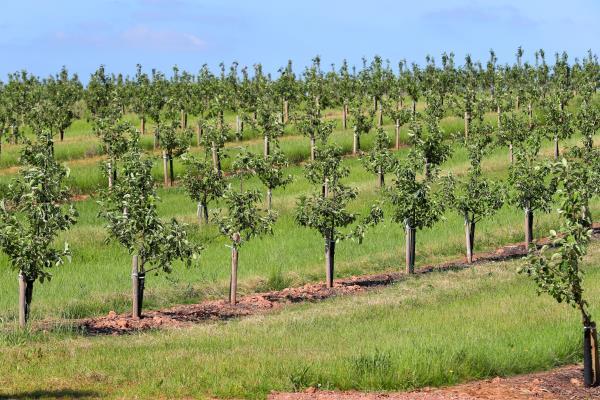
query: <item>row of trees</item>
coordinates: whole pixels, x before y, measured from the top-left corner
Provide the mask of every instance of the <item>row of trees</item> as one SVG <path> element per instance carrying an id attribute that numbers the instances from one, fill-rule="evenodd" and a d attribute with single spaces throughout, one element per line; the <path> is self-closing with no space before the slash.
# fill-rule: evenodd
<path id="1" fill-rule="evenodd" d="M 85 109 L 93 119 L 107 117 L 118 107 L 122 113 L 131 112 L 139 116 L 141 135 L 146 133 L 148 120 L 155 122 L 156 148 L 160 143 L 161 130 L 177 118 L 183 128 L 187 128 L 189 115 L 197 115 L 199 123 L 195 130 L 201 131 L 205 120 L 218 117 L 222 120 L 225 112 L 236 113 L 235 137 L 240 138 L 245 124 L 256 126 L 260 119 L 258 114 L 267 107 L 277 111 L 278 118 L 284 124 L 291 120 L 291 112 L 310 109 L 341 108 L 344 128 L 349 114 L 359 119 L 377 114 L 379 123 L 385 116 L 400 125 L 408 121 L 407 114 L 417 113 L 417 102 L 423 101 L 436 112 L 438 119 L 445 114 L 464 118 L 466 135 L 476 112 L 481 110 L 498 112 L 498 119 L 506 110 L 525 109 L 531 115 L 541 106 L 541 101 L 551 105 L 553 112 L 549 117 L 561 122 L 570 100 L 576 95 L 595 89 L 600 81 L 600 68 L 596 57 L 590 53 L 581 60 L 576 59 L 571 64 L 566 53 L 556 54 L 554 64 L 547 64 L 544 50 L 535 51 L 535 63 L 523 62 L 524 51 L 519 48 L 513 65 L 499 65 L 495 54 L 492 50 L 486 63 L 477 62 L 467 56 L 462 66 L 456 66 L 453 53 L 442 53 L 440 65 L 428 55 L 424 66 L 400 61 L 395 71 L 391 63 L 376 56 L 371 60 L 364 59 L 361 69 L 350 67 L 345 60 L 338 69 L 332 64 L 330 71 L 323 71 L 319 56 L 300 74 L 295 73 L 290 62 L 279 70 L 276 78 L 264 73 L 261 64 L 254 65 L 252 72 L 234 62 L 228 68 L 222 63 L 216 75 L 205 64 L 196 75 L 174 67 L 170 77 L 157 70 L 146 73 L 139 64 L 134 76 L 108 74 L 102 65 L 92 74 L 86 87 L 81 84 L 77 75 L 72 75 L 64 68 L 55 76 L 42 79 L 23 71 L 9 75 L 7 83 L 0 83 L 0 139 L 8 136 L 11 141 L 18 141 L 26 126 L 38 124 L 63 138 L 65 131 L 76 117 L 84 114 Z M 366 133 L 360 123 L 355 123 L 355 152 L 360 145 L 360 134 Z M 554 135 L 557 141 L 570 134 L 559 125 Z"/>

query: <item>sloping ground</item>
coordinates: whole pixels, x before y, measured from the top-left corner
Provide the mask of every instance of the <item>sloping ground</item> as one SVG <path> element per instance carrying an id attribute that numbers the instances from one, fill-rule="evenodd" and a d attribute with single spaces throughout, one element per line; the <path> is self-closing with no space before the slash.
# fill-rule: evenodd
<path id="1" fill-rule="evenodd" d="M 107 316 L 87 319 L 80 321 L 80 325 L 88 334 L 123 334 L 143 330 L 170 327 L 180 327 L 209 320 L 224 320 L 268 312 L 286 305 L 301 302 L 313 302 L 323 300 L 334 296 L 360 293 L 371 287 L 376 287 L 388 285 L 406 278 L 407 274 L 399 272 L 383 274 L 356 276 L 349 278 L 336 280 L 333 288 L 327 288 L 323 283 L 309 284 L 294 288 L 287 288 L 282 290 L 245 296 L 234 306 L 223 300 L 206 301 L 198 304 L 182 305 L 164 309 L 144 312 L 142 319 L 137 320 L 132 318 L 130 313 L 118 315 L 111 311 Z M 479 263 L 504 260 L 525 255 L 526 251 L 524 244 L 520 243 L 500 247 L 496 252 L 477 254 L 474 262 Z M 438 271 L 467 268 L 472 265 L 461 260 L 442 264 L 423 267 L 417 270 L 415 274 L 423 274 Z M 538 245 L 546 244 L 548 239 L 540 239 Z"/>
<path id="2" fill-rule="evenodd" d="M 523 400 L 532 399 L 555 400 L 568 400 L 600 399 L 600 387 L 590 388 L 583 387 L 582 380 L 582 368 L 578 365 L 571 365 L 546 372 L 536 373 L 505 378 L 497 377 L 493 379 L 473 382 L 440 389 L 430 389 L 426 388 L 418 391 L 403 393 L 378 393 L 320 391 L 310 388 L 301 393 L 273 393 L 268 397 L 272 400 L 374 400 L 378 399 L 401 400 L 473 400 L 477 399 L 496 400 Z"/>

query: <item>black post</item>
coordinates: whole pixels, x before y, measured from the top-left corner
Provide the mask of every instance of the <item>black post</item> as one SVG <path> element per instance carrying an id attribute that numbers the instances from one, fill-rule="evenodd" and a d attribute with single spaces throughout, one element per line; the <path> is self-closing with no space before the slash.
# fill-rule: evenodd
<path id="1" fill-rule="evenodd" d="M 590 322 L 588 326 L 584 326 L 584 339 L 583 343 L 584 357 L 584 386 L 589 387 L 598 386 L 599 382 L 600 366 L 598 357 L 596 323 Z"/>

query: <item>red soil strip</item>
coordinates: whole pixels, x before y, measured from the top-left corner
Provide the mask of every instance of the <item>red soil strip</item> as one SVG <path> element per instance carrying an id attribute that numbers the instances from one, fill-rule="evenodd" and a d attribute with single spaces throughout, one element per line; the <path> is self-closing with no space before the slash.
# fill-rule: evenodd
<path id="1" fill-rule="evenodd" d="M 119 315 L 111 311 L 107 316 L 86 319 L 79 321 L 79 325 L 89 334 L 110 334 L 115 335 L 150 329 L 155 329 L 169 327 L 181 327 L 212 320 L 225 320 L 258 314 L 262 314 L 289 304 L 304 302 L 316 302 L 335 296 L 361 293 L 372 287 L 385 286 L 405 279 L 410 276 L 402 272 L 357 276 L 335 280 L 333 288 L 328 288 L 322 283 L 313 283 L 294 288 L 288 288 L 278 291 L 254 294 L 242 297 L 236 305 L 232 305 L 224 300 L 205 301 L 197 304 L 180 305 L 164 309 L 144 312 L 142 319 L 133 319 L 130 314 L 123 314 Z M 477 254 L 473 264 L 468 264 L 463 260 L 449 262 L 420 268 L 416 270 L 414 274 L 424 274 L 436 271 L 453 270 L 467 268 L 475 264 L 493 261 L 501 261 L 523 256 L 527 253 L 523 242 L 502 247 L 493 252 Z M 537 242 L 537 246 L 549 243 L 549 239 L 542 239 Z"/>
<path id="2" fill-rule="evenodd" d="M 272 400 L 378 400 L 382 399 L 395 400 L 473 400 L 477 399 L 496 400 L 523 400 L 532 399 L 555 400 L 567 400 L 600 399 L 600 387 L 590 388 L 583 387 L 581 365 L 572 365 L 555 369 L 550 371 L 504 378 L 497 377 L 493 379 L 472 382 L 451 387 L 437 389 L 427 388 L 412 392 L 369 393 L 352 391 L 341 392 L 329 391 L 320 391 L 310 388 L 300 393 L 272 393 L 268 398 Z"/>

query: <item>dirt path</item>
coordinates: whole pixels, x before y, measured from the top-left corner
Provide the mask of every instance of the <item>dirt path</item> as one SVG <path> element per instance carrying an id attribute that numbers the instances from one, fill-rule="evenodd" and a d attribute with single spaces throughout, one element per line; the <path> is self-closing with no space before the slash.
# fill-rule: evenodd
<path id="1" fill-rule="evenodd" d="M 197 304 L 181 305 L 159 310 L 145 311 L 141 320 L 132 319 L 131 314 L 118 314 L 111 312 L 106 316 L 87 319 L 76 321 L 76 325 L 82 327 L 86 333 L 94 335 L 101 334 L 115 335 L 129 333 L 142 330 L 172 327 L 181 327 L 196 323 L 213 320 L 225 320 L 263 313 L 288 305 L 301 302 L 316 302 L 335 296 L 362 293 L 370 288 L 385 286 L 406 279 L 409 275 L 402 272 L 356 276 L 335 280 L 333 288 L 328 288 L 322 283 L 313 283 L 298 287 L 263 293 L 254 294 L 241 297 L 238 303 L 234 306 L 223 300 L 217 300 L 205 301 Z M 493 252 L 476 254 L 473 264 L 467 264 L 463 259 L 442 264 L 425 266 L 416 270 L 415 274 L 424 274 L 436 271 L 454 270 L 492 261 L 502 261 L 521 256 L 526 254 L 524 243 L 505 245 Z M 537 242 L 538 246 L 547 243 L 549 239 L 542 239 Z M 597 234 L 600 229 L 600 225 L 595 228 Z"/>
<path id="2" fill-rule="evenodd" d="M 477 399 L 496 400 L 521 400 L 532 399 L 555 400 L 567 400 L 600 399 L 600 387 L 592 388 L 584 388 L 582 382 L 582 367 L 578 364 L 555 369 L 550 371 L 504 378 L 497 377 L 493 379 L 472 382 L 451 387 L 436 389 L 426 388 L 412 392 L 393 392 L 381 393 L 318 391 L 312 388 L 300 393 L 274 393 L 269 396 L 269 400 L 374 400 L 378 399 L 401 400 L 473 400 Z"/>

